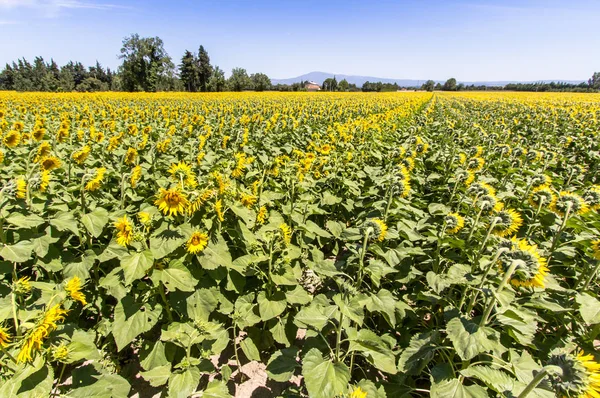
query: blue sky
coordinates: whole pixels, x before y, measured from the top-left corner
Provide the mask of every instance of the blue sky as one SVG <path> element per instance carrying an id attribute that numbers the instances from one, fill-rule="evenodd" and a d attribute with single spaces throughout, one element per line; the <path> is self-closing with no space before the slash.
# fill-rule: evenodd
<path id="1" fill-rule="evenodd" d="M 234 67 L 245 67 L 249 73 L 263 72 L 274 78 L 287 78 L 314 71 L 396 78 L 425 79 L 444 79 L 452 77 L 465 81 L 488 80 L 534 80 L 543 79 L 584 80 L 600 69 L 600 35 L 597 30 L 600 17 L 600 0 L 520 0 L 409 1 L 375 0 L 370 1 L 224 0 L 187 1 L 167 0 L 0 0 L 0 65 L 22 56 L 31 59 L 37 55 L 54 59 L 61 65 L 72 59 L 90 65 L 97 60 L 113 69 L 119 65 L 118 54 L 123 37 L 132 33 L 161 37 L 169 54 L 177 65 L 185 49 L 196 51 L 201 43 L 208 51 L 212 62 L 228 72 Z"/>

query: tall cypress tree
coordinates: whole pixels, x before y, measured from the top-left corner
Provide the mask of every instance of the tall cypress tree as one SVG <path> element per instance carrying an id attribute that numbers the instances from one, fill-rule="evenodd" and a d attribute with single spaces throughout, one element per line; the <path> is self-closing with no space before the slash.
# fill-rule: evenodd
<path id="1" fill-rule="evenodd" d="M 197 66 L 198 64 L 198 79 L 199 87 L 200 91 L 204 92 L 208 90 L 208 84 L 213 71 L 210 61 L 209 55 L 202 45 L 200 45 L 198 53 Z"/>
<path id="2" fill-rule="evenodd" d="M 187 50 L 181 60 L 181 63 L 179 67 L 180 74 L 180 78 L 185 87 L 186 91 L 193 92 L 198 91 L 198 80 L 197 78 L 198 74 L 196 62 L 194 54 Z"/>

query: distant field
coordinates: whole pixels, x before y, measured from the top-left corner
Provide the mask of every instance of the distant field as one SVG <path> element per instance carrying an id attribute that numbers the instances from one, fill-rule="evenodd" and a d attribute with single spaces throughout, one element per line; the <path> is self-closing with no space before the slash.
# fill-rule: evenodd
<path id="1" fill-rule="evenodd" d="M 600 94 L 461 92 L 354 93 L 64 94 L 0 92 L 0 396 L 126 397 L 130 395 L 188 397 L 306 396 L 315 397 L 484 397 L 489 396 L 582 397 L 600 390 L 595 352 L 600 326 L 597 273 L 600 262 L 600 142 Z"/>

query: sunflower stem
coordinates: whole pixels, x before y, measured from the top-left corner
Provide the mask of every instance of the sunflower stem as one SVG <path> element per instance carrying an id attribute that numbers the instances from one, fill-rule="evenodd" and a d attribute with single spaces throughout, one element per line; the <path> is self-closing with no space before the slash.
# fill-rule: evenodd
<path id="1" fill-rule="evenodd" d="M 548 266 L 550 266 L 550 263 L 555 250 L 558 245 L 560 236 L 562 233 L 566 225 L 571 211 L 572 203 L 571 201 L 567 202 L 567 207 L 564 215 L 563 220 L 555 236 L 554 236 L 552 244 L 549 253 L 547 261 Z"/>
<path id="2" fill-rule="evenodd" d="M 592 281 L 596 275 L 600 267 L 600 261 L 596 261 L 596 262 L 595 266 L 593 270 L 588 276 L 581 290 L 583 291 L 587 290 L 587 289 Z M 579 286 L 579 281 L 578 284 Z"/>
<path id="3" fill-rule="evenodd" d="M 533 217 L 533 220 L 535 220 L 539 214 L 541 210 L 541 208 L 545 199 L 542 197 L 539 202 L 537 208 L 537 209 Z M 528 238 L 533 231 L 534 228 L 532 223 L 529 227 L 528 229 L 525 237 Z"/>
<path id="4" fill-rule="evenodd" d="M 475 265 L 478 262 L 484 249 L 487 242 L 492 232 L 498 221 L 498 217 L 494 217 L 494 218 L 491 223 L 484 240 L 483 240 L 475 260 Z"/>
<path id="5" fill-rule="evenodd" d="M 542 368 L 530 382 L 523 391 L 519 394 L 518 398 L 524 398 L 528 396 L 541 382 L 546 376 L 548 372 L 546 368 Z"/>
<path id="6" fill-rule="evenodd" d="M 496 253 L 487 267 L 483 275 L 480 283 L 477 290 L 476 290 L 469 303 L 466 313 L 469 314 L 473 309 L 476 301 L 480 292 L 485 284 L 488 275 L 494 265 L 498 260 L 501 254 L 509 250 L 506 248 L 500 248 Z"/>
<path id="7" fill-rule="evenodd" d="M 491 313 L 495 307 L 495 297 L 499 295 L 503 290 L 508 283 L 518 265 L 520 260 L 513 260 L 509 268 L 505 274 L 494 295 L 490 296 L 484 313 L 480 321 L 479 327 L 481 327 L 486 325 L 491 314 Z"/>
<path id="8" fill-rule="evenodd" d="M 158 286 L 159 295 L 160 295 L 162 300 L 165 305 L 165 309 L 167 314 L 167 317 L 172 324 L 174 320 L 172 315 L 171 308 L 166 296 L 163 284 L 162 283 Z"/>
<path id="9" fill-rule="evenodd" d="M 468 236 L 467 241 L 471 241 L 470 240 L 472 237 L 480 218 L 483 211 L 483 208 L 481 208 L 478 213 L 471 228 L 470 232 Z"/>

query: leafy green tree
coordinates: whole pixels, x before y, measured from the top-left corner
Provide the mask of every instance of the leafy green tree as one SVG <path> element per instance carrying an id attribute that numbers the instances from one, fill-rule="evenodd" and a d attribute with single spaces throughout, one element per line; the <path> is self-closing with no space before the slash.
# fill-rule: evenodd
<path id="1" fill-rule="evenodd" d="M 194 54 L 187 50 L 181 60 L 181 64 L 179 66 L 179 75 L 183 85 L 186 91 L 193 92 L 198 91 L 198 71 Z"/>
<path id="2" fill-rule="evenodd" d="M 270 88 L 271 86 L 271 81 L 269 77 L 265 74 L 261 73 L 251 74 L 252 85 L 255 91 L 264 91 Z"/>
<path id="3" fill-rule="evenodd" d="M 137 34 L 134 34 L 129 37 L 124 38 L 119 57 L 123 62 L 120 67 L 123 88 L 128 91 L 156 91 L 160 89 L 167 89 L 173 84 L 174 72 L 174 66 L 169 56 L 164 48 L 163 42 L 159 37 L 147 38 L 141 37 Z"/>
<path id="4" fill-rule="evenodd" d="M 110 85 L 96 78 L 92 77 L 87 77 L 82 83 L 77 86 L 76 91 L 83 92 L 91 92 L 108 91 Z"/>
<path id="5" fill-rule="evenodd" d="M 240 91 L 249 89 L 253 85 L 245 69 L 243 68 L 232 68 L 232 74 L 228 80 L 228 85 L 232 91 Z"/>
<path id="6" fill-rule="evenodd" d="M 457 89 L 457 82 L 455 78 L 449 78 L 444 84 L 442 90 L 445 91 L 456 91 Z"/>
<path id="7" fill-rule="evenodd" d="M 210 63 L 210 59 L 208 53 L 201 44 L 198 53 L 198 57 L 196 61 L 197 65 L 197 71 L 198 75 L 199 87 L 200 91 L 204 92 L 208 90 L 208 86 L 211 76 L 213 72 L 213 68 Z"/>
<path id="8" fill-rule="evenodd" d="M 338 85 L 338 91 L 344 91 L 342 92 L 348 91 L 349 87 L 349 84 L 347 80 L 345 79 L 344 79 L 340 81 Z"/>
<path id="9" fill-rule="evenodd" d="M 11 66 L 7 63 L 6 63 L 5 67 L 0 74 L 0 90 L 14 90 L 14 78 L 15 72 Z"/>
<path id="10" fill-rule="evenodd" d="M 208 87 L 209 91 L 218 92 L 224 91 L 226 87 L 227 82 L 225 78 L 224 71 L 217 66 L 215 66 L 214 70 L 211 77 L 210 76 Z"/>
<path id="11" fill-rule="evenodd" d="M 433 80 L 427 80 L 421 87 L 421 89 L 430 92 L 434 91 L 435 83 Z"/>
<path id="12" fill-rule="evenodd" d="M 592 76 L 588 81 L 588 83 L 589 87 L 595 90 L 600 90 L 600 72 L 595 72 Z"/>

